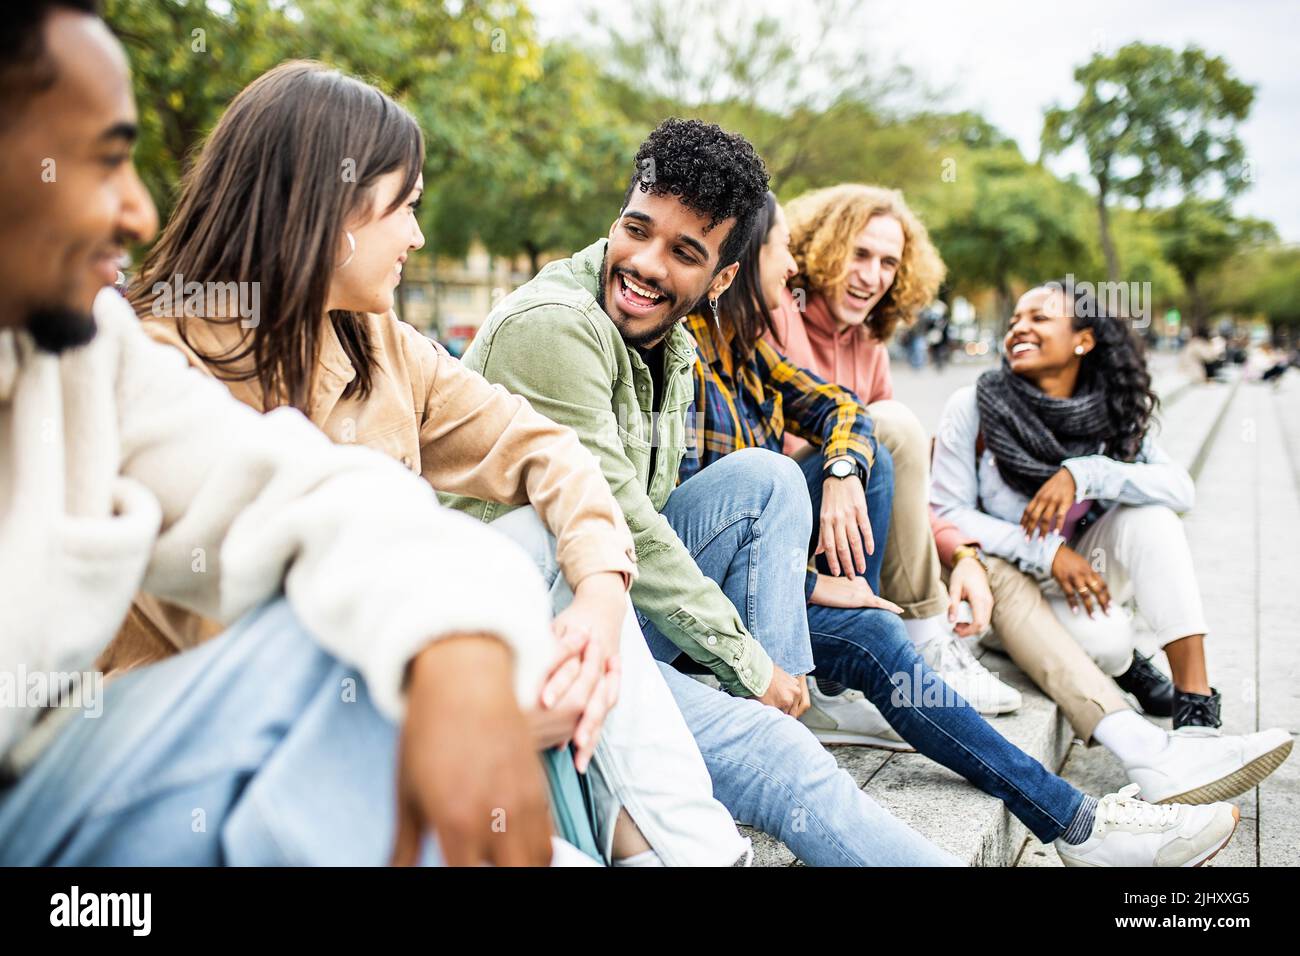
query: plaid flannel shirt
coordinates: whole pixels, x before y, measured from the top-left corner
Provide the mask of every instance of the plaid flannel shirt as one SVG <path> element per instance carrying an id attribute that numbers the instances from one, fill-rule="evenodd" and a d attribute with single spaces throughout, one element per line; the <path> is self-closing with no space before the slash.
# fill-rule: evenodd
<path id="1" fill-rule="evenodd" d="M 688 418 L 687 453 L 679 468 L 678 479 L 682 482 L 728 453 L 747 447 L 763 447 L 780 453 L 786 431 L 820 448 L 827 462 L 846 455 L 854 459 L 869 473 L 875 454 L 874 427 L 864 406 L 852 392 L 795 365 L 760 338 L 750 362 L 737 370 L 729 346 L 719 350 L 722 337 L 706 315 L 694 313 L 682 320 L 697 344 L 694 369 L 695 399 Z"/>

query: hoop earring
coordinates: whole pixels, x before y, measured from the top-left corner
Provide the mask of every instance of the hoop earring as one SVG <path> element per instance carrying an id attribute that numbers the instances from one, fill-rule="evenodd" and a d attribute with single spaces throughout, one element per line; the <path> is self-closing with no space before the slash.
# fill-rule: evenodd
<path id="1" fill-rule="evenodd" d="M 355 255 L 356 247 L 356 242 L 353 234 L 349 231 L 345 231 L 345 235 L 350 247 L 350 252 L 347 257 L 337 268 L 342 268 L 349 264 Z"/>

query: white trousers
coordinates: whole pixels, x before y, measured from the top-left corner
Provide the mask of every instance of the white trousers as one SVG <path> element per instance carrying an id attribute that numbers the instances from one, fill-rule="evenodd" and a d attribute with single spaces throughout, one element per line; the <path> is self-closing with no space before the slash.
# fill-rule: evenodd
<path id="1" fill-rule="evenodd" d="M 619 701 L 607 716 L 589 773 L 596 809 L 596 838 L 607 862 L 611 858 L 614 830 L 620 808 L 625 808 L 649 844 L 666 866 L 729 866 L 750 855 L 750 841 L 741 836 L 729 812 L 713 795 L 712 782 L 701 753 L 643 637 L 629 597 L 621 637 L 622 677 Z M 514 510 L 490 524 L 529 551 L 550 588 L 556 614 L 570 604 L 574 596 L 556 561 L 556 542 L 531 506 Z"/>
<path id="2" fill-rule="evenodd" d="M 1075 615 L 1054 579 L 1047 579 L 1042 588 L 1058 619 L 1100 668 L 1112 677 L 1123 673 L 1131 662 L 1136 642 L 1133 621 L 1122 605 L 1132 599 L 1162 647 L 1175 640 L 1207 631 L 1200 594 L 1182 521 L 1170 508 L 1157 505 L 1132 506 L 1116 505 L 1085 531 L 1073 547 L 1106 582 L 1113 602 L 1110 616 L 1097 613 L 1090 619 L 1082 609 Z"/>

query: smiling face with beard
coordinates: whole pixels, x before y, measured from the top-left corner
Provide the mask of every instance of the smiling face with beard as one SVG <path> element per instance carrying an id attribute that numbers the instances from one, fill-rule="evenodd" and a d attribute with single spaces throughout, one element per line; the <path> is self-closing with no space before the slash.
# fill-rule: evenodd
<path id="1" fill-rule="evenodd" d="M 97 332 L 94 318 L 90 311 L 71 305 L 34 306 L 28 310 L 25 326 L 39 351 L 56 354 L 89 343 Z"/>
<path id="2" fill-rule="evenodd" d="M 14 105 L 0 125 L 0 215 L 0 327 L 25 327 L 41 350 L 55 353 L 89 342 L 96 331 L 91 307 L 100 289 L 115 282 L 128 244 L 148 239 L 157 227 L 156 211 L 133 167 L 130 151 L 136 135 L 136 114 L 125 56 L 105 24 L 93 15 L 55 8 L 41 23 L 42 49 L 39 62 L 3 63 L 5 97 Z"/>
<path id="3" fill-rule="evenodd" d="M 718 297 L 730 284 L 738 267 L 734 263 L 717 272 L 721 247 L 735 221 L 729 218 L 709 229 L 710 218 L 689 208 L 677 197 L 633 190 L 627 206 L 611 228 L 598 293 L 602 307 L 629 346 L 644 348 L 655 346 L 701 299 Z"/>

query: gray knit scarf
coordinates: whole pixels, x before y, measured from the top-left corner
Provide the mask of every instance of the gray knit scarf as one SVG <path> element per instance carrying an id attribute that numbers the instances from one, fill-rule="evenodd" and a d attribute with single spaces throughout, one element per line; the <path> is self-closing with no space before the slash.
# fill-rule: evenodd
<path id="1" fill-rule="evenodd" d="M 1057 472 L 1065 459 L 1097 453 L 1111 434 L 1105 391 L 1094 385 L 1078 389 L 1072 397 L 1063 399 L 1049 397 L 1028 381 L 1013 373 L 1004 359 L 1000 369 L 985 371 L 977 381 L 976 391 L 981 430 L 986 448 L 993 453 L 1000 474 L 1007 484 L 1025 496 L 1032 497 L 1047 479 Z"/>

